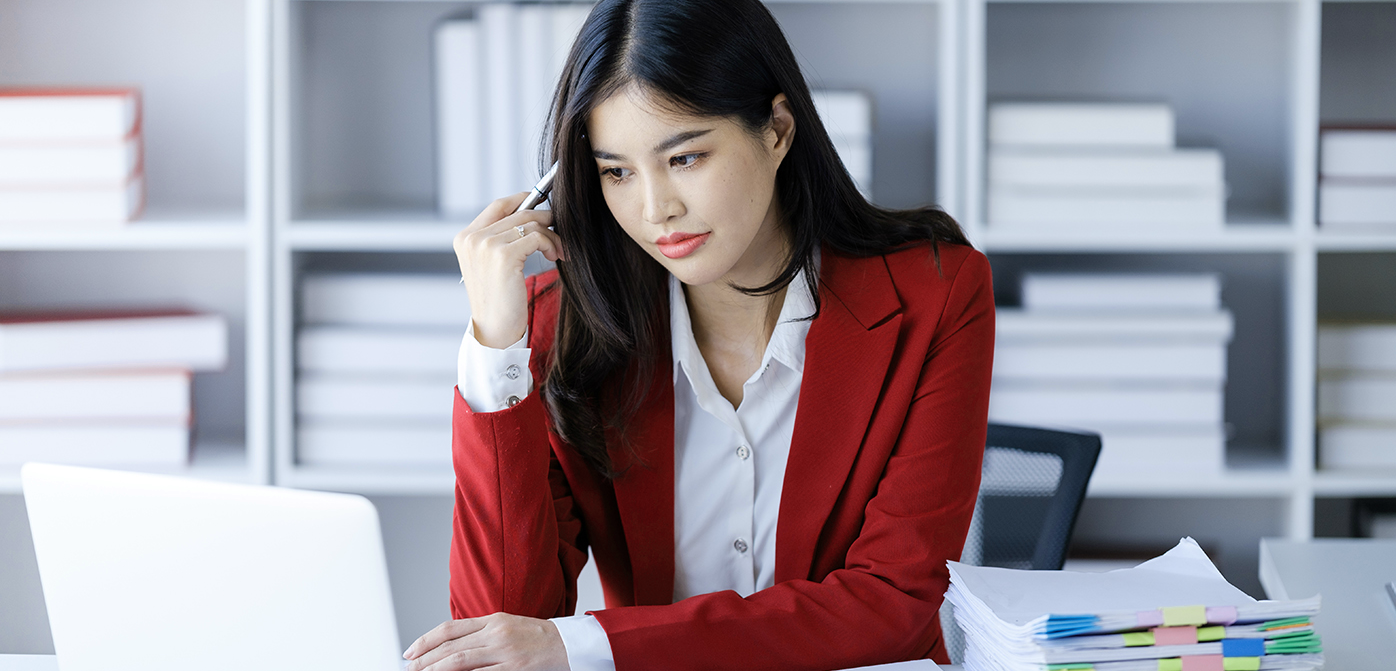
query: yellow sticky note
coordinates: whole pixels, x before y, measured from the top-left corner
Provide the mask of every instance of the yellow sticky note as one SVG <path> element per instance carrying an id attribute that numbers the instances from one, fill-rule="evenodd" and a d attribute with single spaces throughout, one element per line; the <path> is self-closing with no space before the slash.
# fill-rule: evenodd
<path id="1" fill-rule="evenodd" d="M 1158 659 L 1158 671 L 1182 671 L 1182 662 L 1181 658 Z"/>
<path id="2" fill-rule="evenodd" d="M 1199 627 L 1197 630 L 1197 640 L 1200 642 L 1209 642 L 1221 640 L 1225 638 L 1225 627 L 1221 626 L 1210 626 L 1206 627 Z"/>
<path id="3" fill-rule="evenodd" d="M 1123 639 L 1126 647 L 1146 646 L 1150 646 L 1154 645 L 1154 637 L 1152 632 L 1128 632 L 1123 634 Z"/>
<path id="4" fill-rule="evenodd" d="M 1260 667 L 1260 657 L 1228 657 L 1223 659 L 1223 667 L 1224 671 L 1258 671 Z"/>
<path id="5" fill-rule="evenodd" d="M 1204 606 L 1199 606 L 1171 607 L 1163 608 L 1162 610 L 1165 626 L 1206 625 L 1206 610 Z"/>

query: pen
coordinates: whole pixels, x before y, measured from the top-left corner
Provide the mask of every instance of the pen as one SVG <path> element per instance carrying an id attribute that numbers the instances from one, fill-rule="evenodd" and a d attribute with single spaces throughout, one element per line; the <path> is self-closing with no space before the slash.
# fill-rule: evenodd
<path id="1" fill-rule="evenodd" d="M 530 191 L 526 198 L 515 211 L 515 213 L 535 208 L 540 203 L 545 200 L 552 187 L 553 182 L 559 166 L 555 163 Z"/>

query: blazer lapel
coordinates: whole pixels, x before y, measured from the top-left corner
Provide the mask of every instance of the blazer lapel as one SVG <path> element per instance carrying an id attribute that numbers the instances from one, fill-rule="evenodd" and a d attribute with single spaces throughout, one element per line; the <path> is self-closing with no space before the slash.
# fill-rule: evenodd
<path id="1" fill-rule="evenodd" d="M 902 308 L 883 258 L 851 259 L 823 250 L 820 274 L 821 308 L 806 337 L 806 361 L 778 516 L 775 582 L 807 578 L 813 561 L 817 540 L 857 456 L 886 377 L 899 334 Z"/>
<path id="2" fill-rule="evenodd" d="M 612 482 L 631 562 L 636 605 L 662 605 L 671 603 L 673 598 L 674 556 L 674 411 L 673 366 L 670 348 L 662 346 L 650 392 L 632 421 L 629 437 L 637 453 L 633 455 L 614 440 L 609 441 L 609 453 L 615 468 L 624 472 Z"/>

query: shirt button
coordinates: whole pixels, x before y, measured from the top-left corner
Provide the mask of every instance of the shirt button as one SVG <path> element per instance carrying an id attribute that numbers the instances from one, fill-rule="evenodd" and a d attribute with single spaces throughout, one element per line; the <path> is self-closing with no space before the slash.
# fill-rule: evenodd
<path id="1" fill-rule="evenodd" d="M 505 376 L 511 380 L 515 380 L 519 378 L 521 371 L 518 365 L 510 364 L 505 371 Z"/>
<path id="2" fill-rule="evenodd" d="M 750 449 L 745 445 L 741 445 L 736 451 L 737 456 L 742 460 L 747 460 L 750 456 Z"/>
<path id="3" fill-rule="evenodd" d="M 517 405 L 521 400 L 519 397 L 511 395 L 506 399 L 507 406 L 511 408 Z"/>
<path id="4" fill-rule="evenodd" d="M 734 549 L 740 553 L 744 554 L 748 551 L 748 546 L 746 542 L 741 539 L 736 539 L 733 544 Z"/>

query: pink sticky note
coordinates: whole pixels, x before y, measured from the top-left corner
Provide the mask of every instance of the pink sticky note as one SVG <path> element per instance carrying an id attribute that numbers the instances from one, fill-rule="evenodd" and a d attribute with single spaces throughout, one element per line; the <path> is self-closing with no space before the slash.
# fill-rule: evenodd
<path id="1" fill-rule="evenodd" d="M 1149 610 L 1145 611 L 1138 611 L 1136 615 L 1137 623 L 1138 627 L 1155 627 L 1163 625 L 1164 621 L 1162 612 L 1159 610 Z"/>
<path id="2" fill-rule="evenodd" d="M 1176 627 L 1160 627 L 1152 629 L 1156 646 L 1171 645 L 1192 645 L 1197 643 L 1197 628 L 1193 626 L 1178 626 Z"/>
<path id="3" fill-rule="evenodd" d="M 1236 606 L 1221 606 L 1219 607 L 1207 607 L 1206 612 L 1207 621 L 1209 624 L 1224 625 L 1230 625 L 1235 623 L 1238 616 Z"/>
<path id="4" fill-rule="evenodd" d="M 1222 655 L 1197 655 L 1195 656 L 1185 656 L 1181 657 L 1182 671 L 1224 671 L 1224 659 Z"/>

